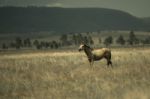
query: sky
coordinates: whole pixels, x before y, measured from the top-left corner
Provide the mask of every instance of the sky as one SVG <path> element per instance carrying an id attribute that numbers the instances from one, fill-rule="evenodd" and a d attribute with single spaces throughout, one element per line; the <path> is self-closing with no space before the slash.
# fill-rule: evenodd
<path id="1" fill-rule="evenodd" d="M 73 8 L 77 8 L 79 7 L 81 8 L 90 7 L 107 8 L 120 10 L 125 11 L 135 16 L 140 17 L 150 17 L 150 0 L 0 0 L 0 6 L 40 6 L 57 7 Z"/>

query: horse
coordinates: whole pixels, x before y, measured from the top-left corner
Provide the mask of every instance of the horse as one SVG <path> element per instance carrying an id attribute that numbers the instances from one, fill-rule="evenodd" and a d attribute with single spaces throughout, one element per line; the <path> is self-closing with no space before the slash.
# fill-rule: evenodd
<path id="1" fill-rule="evenodd" d="M 79 49 L 79 52 L 83 50 L 84 50 L 84 51 L 87 56 L 88 60 L 90 64 L 90 66 L 92 66 L 95 60 L 96 61 L 100 60 L 104 58 L 107 60 L 107 66 L 108 68 L 110 64 L 112 68 L 111 55 L 111 50 L 107 48 L 103 48 L 94 50 L 94 49 L 89 46 L 85 44 L 82 44 L 80 45 L 78 51 Z"/>

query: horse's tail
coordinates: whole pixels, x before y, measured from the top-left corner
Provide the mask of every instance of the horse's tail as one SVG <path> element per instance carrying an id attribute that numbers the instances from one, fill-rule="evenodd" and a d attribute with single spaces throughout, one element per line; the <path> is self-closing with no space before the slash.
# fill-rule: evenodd
<path id="1" fill-rule="evenodd" d="M 111 55 L 111 49 L 109 52 L 110 56 L 109 54 L 109 63 L 112 67 Z"/>
<path id="2" fill-rule="evenodd" d="M 111 51 L 109 52 L 110 54 L 109 58 L 111 61 Z"/>
<path id="3" fill-rule="evenodd" d="M 111 59 L 111 50 L 109 48 L 106 52 L 108 56 L 107 56 L 110 61 Z"/>

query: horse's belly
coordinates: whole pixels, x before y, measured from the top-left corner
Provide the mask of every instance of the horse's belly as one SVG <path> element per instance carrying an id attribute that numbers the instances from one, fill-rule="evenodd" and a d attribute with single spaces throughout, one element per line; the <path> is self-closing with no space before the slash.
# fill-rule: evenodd
<path id="1" fill-rule="evenodd" d="M 94 60 L 97 61 L 102 59 L 104 57 L 94 56 Z"/>

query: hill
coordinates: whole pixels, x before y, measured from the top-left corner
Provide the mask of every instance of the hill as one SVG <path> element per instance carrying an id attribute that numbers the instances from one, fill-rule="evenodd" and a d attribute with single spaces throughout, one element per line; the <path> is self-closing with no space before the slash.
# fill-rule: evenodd
<path id="1" fill-rule="evenodd" d="M 133 16 L 128 13 L 117 10 L 108 9 L 100 8 L 55 8 L 45 7 L 1 7 L 0 10 L 0 15 L 1 13 L 0 20 L 0 33 L 14 33 L 39 32 L 44 31 L 65 32 L 85 32 L 89 31 L 106 30 L 148 30 L 150 25 L 149 23 L 142 19 Z"/>
<path id="2" fill-rule="evenodd" d="M 146 23 L 150 24 L 150 17 L 144 17 L 146 18 L 142 18 Z"/>

